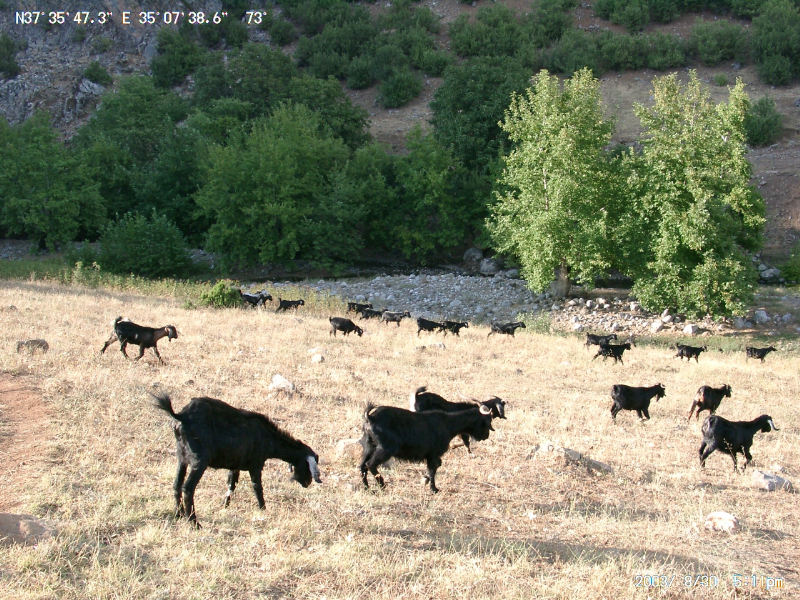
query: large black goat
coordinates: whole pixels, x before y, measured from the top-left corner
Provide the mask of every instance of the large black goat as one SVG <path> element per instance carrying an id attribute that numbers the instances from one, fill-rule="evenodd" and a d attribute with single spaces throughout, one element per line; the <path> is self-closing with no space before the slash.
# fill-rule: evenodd
<path id="1" fill-rule="evenodd" d="M 363 335 L 363 329 L 353 323 L 349 318 L 329 317 L 329 321 L 331 325 L 329 335 L 336 336 L 336 331 L 342 331 L 344 336 L 354 332 L 360 337 Z"/>
<path id="2" fill-rule="evenodd" d="M 282 310 L 285 311 L 291 308 L 297 310 L 301 306 L 305 305 L 304 299 L 294 300 L 284 300 L 279 297 L 279 305 L 275 312 L 278 312 Z"/>
<path id="3" fill-rule="evenodd" d="M 586 335 L 587 337 L 585 345 L 587 349 L 592 345 L 597 345 L 599 346 L 608 345 L 612 339 L 617 340 L 617 335 L 614 333 L 604 336 L 600 335 L 596 335 L 587 333 Z"/>
<path id="4" fill-rule="evenodd" d="M 347 304 L 347 308 L 346 312 L 352 312 L 359 313 L 368 308 L 370 309 L 374 308 L 372 303 L 368 303 L 348 302 Z"/>
<path id="5" fill-rule="evenodd" d="M 368 489 L 367 472 L 371 472 L 380 487 L 386 486 L 383 478 L 378 472 L 378 467 L 393 457 L 410 462 L 426 462 L 428 474 L 426 478 L 433 493 L 439 491 L 435 484 L 436 471 L 442 462 L 441 457 L 448 449 L 451 441 L 456 435 L 465 434 L 479 441 L 486 440 L 493 429 L 491 411 L 486 405 L 453 413 L 434 411 L 418 413 L 399 408 L 386 406 L 376 407 L 369 402 L 365 409 L 361 444 L 364 450 L 359 466 L 364 486 Z"/>
<path id="6" fill-rule="evenodd" d="M 718 388 L 708 386 L 703 386 L 698 389 L 696 396 L 692 404 L 689 415 L 687 420 L 690 420 L 693 413 L 696 408 L 696 419 L 699 420 L 700 411 L 708 410 L 710 414 L 714 414 L 718 408 L 721 402 L 723 397 L 731 397 L 732 390 L 730 385 L 726 384 Z"/>
<path id="7" fill-rule="evenodd" d="M 417 334 L 418 338 L 421 331 L 433 332 L 440 331 L 445 331 L 445 324 L 439 322 L 433 321 L 419 317 L 416 321 L 418 328 Z"/>
<path id="8" fill-rule="evenodd" d="M 291 479 L 308 488 L 312 481 L 321 483 L 318 465 L 319 457 L 310 447 L 283 431 L 262 414 L 235 408 L 222 401 L 206 397 L 195 398 L 178 413 L 173 411 L 170 395 L 163 393 L 153 394 L 154 406 L 168 413 L 178 423 L 172 424 L 176 441 L 178 466 L 173 488 L 178 516 L 184 516 L 197 525 L 194 504 L 195 489 L 207 468 L 230 470 L 225 505 L 228 506 L 242 470 L 248 471 L 259 506 L 265 508 L 262 484 L 262 470 L 267 459 L 280 459 L 290 464 L 293 470 Z M 192 470 L 187 476 L 188 466 Z"/>
<path id="9" fill-rule="evenodd" d="M 265 291 L 260 292 L 257 294 L 250 294 L 239 290 L 242 301 L 253 308 L 256 308 L 264 305 L 268 301 L 273 301 L 272 295 Z"/>
<path id="10" fill-rule="evenodd" d="M 399 328 L 401 322 L 403 318 L 411 318 L 411 313 L 407 310 L 406 310 L 402 312 L 394 312 L 386 311 L 382 313 L 381 318 L 381 322 L 387 323 L 391 322 L 395 322 Z"/>
<path id="11" fill-rule="evenodd" d="M 487 338 L 493 334 L 504 334 L 514 336 L 517 328 L 526 328 L 525 322 L 514 322 L 504 323 L 492 322 L 490 325 L 490 331 L 487 335 Z"/>
<path id="12" fill-rule="evenodd" d="M 382 309 L 378 310 L 369 308 L 364 308 L 360 313 L 360 319 L 362 320 L 376 318 L 380 318 L 385 311 L 386 313 L 386 309 Z"/>
<path id="13" fill-rule="evenodd" d="M 409 401 L 409 409 L 414 412 L 442 411 L 450 413 L 473 409 L 477 406 L 486 406 L 491 412 L 492 419 L 497 418 L 505 419 L 505 401 L 495 396 L 490 397 L 483 401 L 479 401 L 475 399 L 468 399 L 464 402 L 454 402 L 448 401 L 439 395 L 428 391 L 424 385 L 411 390 Z M 469 435 L 462 434 L 461 439 L 470 454 Z"/>
<path id="14" fill-rule="evenodd" d="M 777 351 L 776 348 L 769 346 L 771 347 L 764 348 L 746 347 L 746 361 L 751 358 L 758 359 L 763 363 L 765 358 L 768 353 L 773 351 Z"/>
<path id="15" fill-rule="evenodd" d="M 699 449 L 700 465 L 704 468 L 707 457 L 716 450 L 729 454 L 733 458 L 734 470 L 738 471 L 736 454 L 741 452 L 745 457 L 745 463 L 742 469 L 743 474 L 747 466 L 752 460 L 750 449 L 753 442 L 753 436 L 759 431 L 766 433 L 774 429 L 778 431 L 770 416 L 763 415 L 751 421 L 729 421 L 714 414 L 706 418 L 702 426 L 703 439 Z"/>
<path id="16" fill-rule="evenodd" d="M 612 419 L 616 419 L 617 414 L 622 410 L 631 410 L 636 411 L 640 419 L 645 420 L 650 420 L 649 409 L 649 405 L 654 396 L 656 401 L 666 395 L 664 386 L 660 383 L 650 387 L 633 387 L 621 384 L 613 385 L 611 391 L 611 395 L 613 402 L 611 409 Z"/>
<path id="17" fill-rule="evenodd" d="M 460 337 L 459 331 L 463 328 L 469 328 L 468 322 L 458 322 L 446 320 L 444 324 L 445 326 L 445 337 L 448 331 Z"/>
<path id="18" fill-rule="evenodd" d="M 686 358 L 689 363 L 691 358 L 695 358 L 697 364 L 700 353 L 707 351 L 707 344 L 702 347 L 694 347 L 680 344 L 676 344 L 677 354 L 673 357 L 678 357 L 681 359 Z"/>
<path id="19" fill-rule="evenodd" d="M 101 355 L 115 341 L 121 342 L 120 351 L 128 358 L 126 348 L 129 343 L 140 347 L 140 351 L 135 360 L 141 359 L 146 348 L 152 348 L 161 363 L 165 364 L 157 349 L 157 341 L 166 336 L 168 341 L 179 338 L 175 326 L 169 325 L 159 328 L 153 328 L 138 325 L 130 321 L 126 321 L 120 316 L 115 319 L 113 326 L 113 333 L 101 350 Z"/>
<path id="20" fill-rule="evenodd" d="M 592 359 L 593 360 L 602 355 L 605 361 L 608 357 L 614 358 L 615 365 L 617 361 L 618 361 L 624 365 L 622 358 L 623 354 L 626 350 L 630 350 L 632 346 L 632 342 L 627 342 L 619 345 L 607 344 L 600 345 L 598 352 Z"/>

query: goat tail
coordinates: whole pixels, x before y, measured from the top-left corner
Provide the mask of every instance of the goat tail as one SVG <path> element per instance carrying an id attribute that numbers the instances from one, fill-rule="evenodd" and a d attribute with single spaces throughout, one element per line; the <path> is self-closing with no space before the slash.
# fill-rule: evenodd
<path id="1" fill-rule="evenodd" d="M 367 402 L 366 406 L 365 404 L 364 419 L 367 422 L 369 418 L 369 414 L 377 407 L 371 402 Z"/>
<path id="2" fill-rule="evenodd" d="M 152 405 L 156 408 L 166 412 L 174 419 L 180 421 L 179 417 L 174 411 L 171 402 L 171 396 L 165 391 L 161 391 L 154 393 L 150 391 L 150 395 L 153 400 Z"/>
<path id="3" fill-rule="evenodd" d="M 423 393 L 427 390 L 427 386 L 419 386 L 412 388 L 409 398 L 409 410 L 416 413 L 416 399 L 419 394 Z"/>
<path id="4" fill-rule="evenodd" d="M 117 324 L 123 320 L 123 317 L 121 316 L 117 316 L 113 323 L 113 327 L 116 327 Z"/>

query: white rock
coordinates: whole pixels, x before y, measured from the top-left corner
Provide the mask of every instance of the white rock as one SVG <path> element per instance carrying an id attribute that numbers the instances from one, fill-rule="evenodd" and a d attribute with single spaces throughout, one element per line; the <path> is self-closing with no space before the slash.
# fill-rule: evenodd
<path id="1" fill-rule="evenodd" d="M 432 348 L 435 348 L 443 350 L 447 348 L 446 347 L 444 343 L 439 342 L 437 343 L 430 344 L 431 349 Z"/>
<path id="2" fill-rule="evenodd" d="M 716 511 L 707 515 L 704 525 L 706 529 L 713 531 L 724 531 L 731 533 L 739 528 L 738 519 L 733 515 L 723 511 Z"/>
<path id="3" fill-rule="evenodd" d="M 641 309 L 641 305 L 637 302 L 631 302 L 630 305 L 630 311 L 633 312 L 639 312 Z"/>
<path id="4" fill-rule="evenodd" d="M 662 313 L 661 315 L 662 319 L 670 314 L 669 309 L 665 309 Z"/>
<path id="5" fill-rule="evenodd" d="M 672 322 L 674 317 L 671 315 L 666 315 L 661 317 L 662 322 L 666 324 Z"/>
<path id="6" fill-rule="evenodd" d="M 461 306 L 461 302 L 459 299 L 455 299 L 451 301 L 448 306 L 451 308 L 455 308 Z"/>
<path id="7" fill-rule="evenodd" d="M 761 310 L 757 310 L 754 314 L 754 321 L 757 323 L 762 324 L 770 321 L 771 320 L 766 311 Z"/>
<path id="8" fill-rule="evenodd" d="M 656 333 L 660 332 L 663 328 L 663 322 L 659 319 L 657 320 L 652 322 L 651 326 L 650 324 L 650 329 L 652 333 Z"/>
<path id="9" fill-rule="evenodd" d="M 279 390 L 284 391 L 290 394 L 294 393 L 296 390 L 296 386 L 286 378 L 278 374 L 273 376 L 270 386 L 268 386 L 270 390 Z"/>
<path id="10" fill-rule="evenodd" d="M 327 352 L 323 347 L 319 346 L 314 348 L 309 349 L 307 353 L 311 355 L 316 354 L 320 354 L 324 355 L 328 353 Z"/>
<path id="11" fill-rule="evenodd" d="M 584 329 L 583 325 L 579 323 L 575 323 L 573 326 L 573 331 L 578 332 L 582 332 Z"/>
<path id="12" fill-rule="evenodd" d="M 611 325 L 610 330 L 612 333 L 616 333 L 620 329 L 620 325 L 616 322 Z"/>
<path id="13" fill-rule="evenodd" d="M 325 359 L 323 355 L 319 354 L 314 354 L 311 359 L 313 363 L 321 363 L 325 361 Z"/>
<path id="14" fill-rule="evenodd" d="M 477 306 L 475 309 L 475 313 L 477 314 L 481 314 L 485 311 L 484 310 L 482 306 Z"/>
<path id="15" fill-rule="evenodd" d="M 790 313 L 785 313 L 781 318 L 781 319 L 784 323 L 788 323 L 794 319 L 793 315 Z"/>
<path id="16" fill-rule="evenodd" d="M 794 490 L 792 482 L 779 476 L 758 470 L 754 470 L 752 473 L 752 479 L 755 486 L 761 489 L 768 491 L 785 490 L 793 494 Z"/>
<path id="17" fill-rule="evenodd" d="M 693 335 L 697 334 L 699 330 L 699 326 L 695 324 L 687 324 L 682 330 L 685 335 Z"/>
<path id="18" fill-rule="evenodd" d="M 596 303 L 595 302 L 591 300 L 587 300 L 585 304 L 585 306 L 587 309 L 591 309 L 595 307 L 596 305 Z"/>
<path id="19" fill-rule="evenodd" d="M 734 317 L 733 322 L 733 327 L 738 330 L 745 328 L 745 326 L 746 320 L 741 317 Z"/>

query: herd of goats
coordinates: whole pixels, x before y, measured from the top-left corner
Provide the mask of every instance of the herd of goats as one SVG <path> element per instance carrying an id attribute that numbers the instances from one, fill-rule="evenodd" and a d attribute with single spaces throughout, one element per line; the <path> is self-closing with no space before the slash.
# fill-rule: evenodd
<path id="1" fill-rule="evenodd" d="M 195 490 L 206 468 L 229 470 L 225 507 L 229 504 L 242 470 L 248 471 L 260 509 L 265 508 L 261 478 L 266 459 L 279 459 L 289 463 L 293 480 L 307 488 L 313 480 L 320 484 L 319 457 L 310 447 L 279 428 L 266 415 L 233 407 L 222 401 L 206 397 L 195 398 L 178 413 L 173 410 L 170 395 L 162 392 L 153 395 L 154 405 L 171 416 L 177 445 L 178 468 L 173 487 L 178 516 L 186 517 L 198 528 L 194 505 Z M 453 439 L 459 436 L 470 453 L 470 440 L 482 441 L 489 438 L 494 418 L 505 419 L 505 401 L 495 396 L 482 401 L 465 397 L 463 402 L 452 402 L 422 387 L 411 390 L 409 409 L 367 404 L 363 416 L 362 456 L 359 467 L 364 488 L 369 488 L 367 474 L 371 472 L 379 487 L 386 487 L 378 467 L 392 458 L 413 462 L 425 462 L 427 466 L 426 480 L 432 492 L 438 492 L 435 482 L 436 472 Z M 777 430 L 770 416 L 763 415 L 751 421 L 729 421 L 715 414 L 723 398 L 732 396 L 729 384 L 717 388 L 703 385 L 698 391 L 688 416 L 710 411 L 702 426 L 702 443 L 699 450 L 700 466 L 716 450 L 729 454 L 738 472 L 737 453 L 745 456 L 742 473 L 752 459 L 750 451 L 755 433 Z M 150 347 L 163 365 L 156 343 L 162 338 L 177 339 L 178 333 L 173 325 L 158 328 L 144 327 L 118 317 L 114 322 L 112 335 L 102 348 L 101 353 L 117 340 L 124 355 L 128 344 L 140 346 L 138 359 Z M 640 419 L 649 420 L 649 403 L 666 395 L 665 387 L 660 383 L 650 387 L 612 386 L 612 419 L 622 410 L 636 411 Z M 598 356 L 622 362 L 622 353 L 635 345 L 632 337 L 624 344 L 611 344 L 617 334 L 603 336 L 587 334 L 586 346 L 599 345 Z M 407 312 L 375 311 L 371 304 L 348 303 L 348 311 L 355 311 L 365 319 L 379 316 L 384 323 L 399 322 L 411 315 Z M 417 318 L 417 336 L 422 331 L 459 334 L 469 323 L 448 321 L 443 323 Z M 347 318 L 329 317 L 331 336 L 337 332 L 363 334 L 363 329 Z M 526 327 L 523 322 L 491 323 L 490 335 L 495 333 L 513 336 L 516 329 Z M 677 357 L 696 360 L 708 348 L 677 345 Z M 257 308 L 273 298 L 266 292 L 256 295 L 240 293 L 244 302 Z M 276 313 L 304 306 L 303 299 L 292 301 L 280 299 Z M 748 348 L 745 357 L 763 359 L 773 348 Z"/>

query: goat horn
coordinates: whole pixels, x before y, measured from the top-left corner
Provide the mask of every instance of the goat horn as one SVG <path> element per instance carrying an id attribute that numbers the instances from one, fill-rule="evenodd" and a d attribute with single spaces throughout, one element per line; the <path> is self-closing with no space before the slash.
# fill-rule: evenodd
<path id="1" fill-rule="evenodd" d="M 777 431 L 779 431 L 779 429 L 775 426 L 773 421 L 771 420 L 773 419 L 769 419 L 768 422 L 773 429 Z"/>
<path id="2" fill-rule="evenodd" d="M 321 484 L 322 482 L 320 478 L 320 473 L 315 458 L 312 456 L 308 456 L 307 459 L 311 472 L 314 481 Z"/>
<path id="3" fill-rule="evenodd" d="M 459 391 L 457 393 L 459 397 L 463 399 L 464 400 L 471 401 L 477 404 L 479 402 L 476 398 L 472 397 L 468 397 L 464 395 Z"/>
<path id="4" fill-rule="evenodd" d="M 480 405 L 479 408 L 480 413 L 486 415 L 491 415 L 491 409 L 483 405 Z"/>

